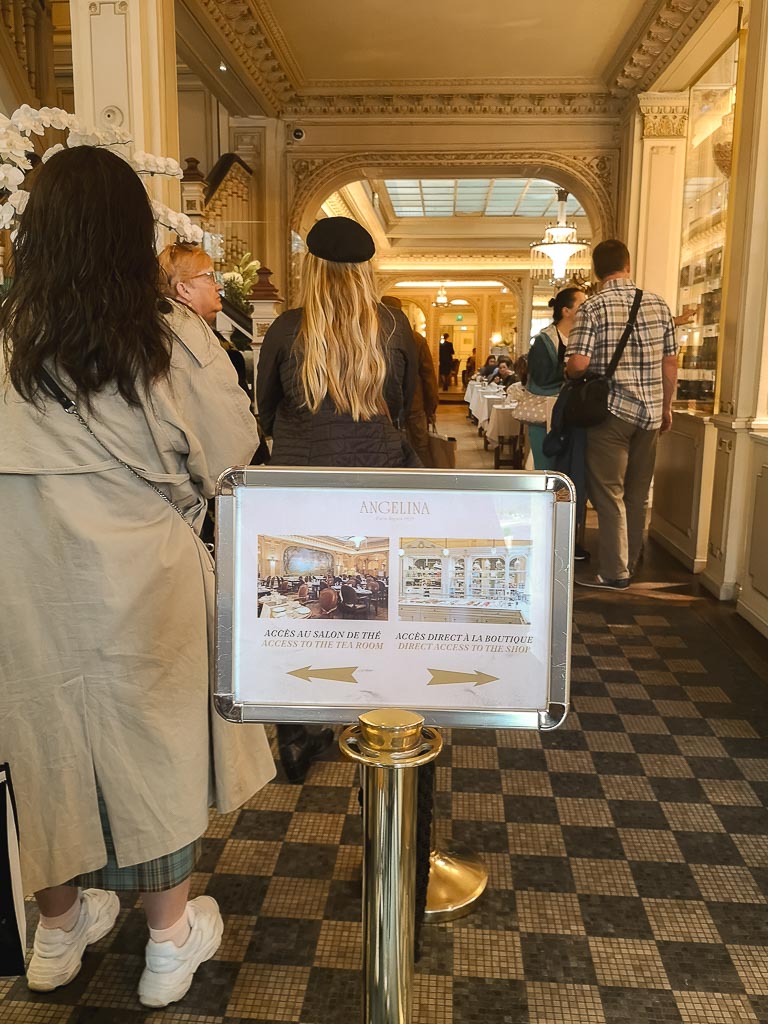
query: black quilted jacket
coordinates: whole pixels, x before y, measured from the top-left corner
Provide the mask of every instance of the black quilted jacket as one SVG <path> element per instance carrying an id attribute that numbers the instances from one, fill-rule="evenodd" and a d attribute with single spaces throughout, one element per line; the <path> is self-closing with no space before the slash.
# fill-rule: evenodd
<path id="1" fill-rule="evenodd" d="M 409 323 L 402 312 L 379 305 L 383 340 L 389 335 L 394 315 L 395 331 L 386 343 L 388 367 L 384 395 L 391 419 L 382 414 L 369 421 L 355 421 L 347 414 L 339 414 L 327 396 L 316 415 L 304 408 L 295 340 L 300 325 L 302 309 L 293 309 L 285 312 L 275 320 L 266 333 L 259 357 L 256 382 L 259 419 L 264 433 L 273 438 L 271 465 L 343 467 L 399 467 L 413 464 L 412 455 L 397 426 L 405 422 L 415 388 L 418 358 Z"/>

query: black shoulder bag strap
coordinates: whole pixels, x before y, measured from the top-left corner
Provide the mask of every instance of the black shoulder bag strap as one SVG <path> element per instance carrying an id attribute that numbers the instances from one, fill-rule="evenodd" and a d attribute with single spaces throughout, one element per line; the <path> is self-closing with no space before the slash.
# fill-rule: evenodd
<path id="1" fill-rule="evenodd" d="M 635 295 L 627 323 L 616 350 L 606 370 L 605 375 L 606 378 L 612 378 L 617 368 L 635 324 L 643 294 L 642 289 L 636 289 Z"/>
<path id="2" fill-rule="evenodd" d="M 47 370 L 42 369 L 40 375 L 44 391 L 61 405 L 65 412 L 74 416 L 91 436 L 108 455 L 161 497 L 170 507 L 174 509 L 197 537 L 197 532 L 192 524 L 186 518 L 181 508 L 173 501 L 158 487 L 113 452 L 94 432 L 78 410 L 76 405 Z"/>

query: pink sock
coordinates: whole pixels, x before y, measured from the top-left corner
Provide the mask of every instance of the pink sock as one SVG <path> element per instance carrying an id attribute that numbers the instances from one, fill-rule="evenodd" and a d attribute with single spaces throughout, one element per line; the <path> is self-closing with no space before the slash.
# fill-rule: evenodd
<path id="1" fill-rule="evenodd" d="M 81 890 L 77 889 L 77 897 L 71 907 L 67 911 L 60 915 L 52 917 L 47 917 L 41 914 L 40 917 L 40 926 L 46 929 L 59 929 L 67 932 L 73 930 L 79 920 L 81 905 Z"/>
<path id="2" fill-rule="evenodd" d="M 178 947 L 183 946 L 189 936 L 191 929 L 186 907 L 185 908 L 182 915 L 176 923 L 165 929 L 157 929 L 149 928 L 150 939 L 156 943 L 171 941 Z"/>

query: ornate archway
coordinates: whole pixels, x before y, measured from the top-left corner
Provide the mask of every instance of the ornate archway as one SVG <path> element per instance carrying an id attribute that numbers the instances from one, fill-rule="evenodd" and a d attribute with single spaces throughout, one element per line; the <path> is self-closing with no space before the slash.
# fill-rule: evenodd
<path id="1" fill-rule="evenodd" d="M 304 237 L 314 221 L 321 204 L 333 193 L 344 186 L 364 178 L 433 176 L 449 169 L 454 173 L 486 177 L 531 177 L 548 178 L 568 189 L 582 204 L 591 226 L 594 241 L 613 236 L 615 229 L 615 200 L 616 194 L 615 153 L 576 153 L 527 150 L 523 151 L 400 153 L 356 152 L 333 158 L 298 158 L 289 160 L 290 182 L 290 207 L 288 239 L 293 231 Z M 297 260 L 288 258 L 291 269 L 291 290 L 295 293 Z"/>
<path id="2" fill-rule="evenodd" d="M 571 154 L 560 152 L 518 152 L 454 153 L 450 152 L 423 154 L 352 153 L 333 159 L 298 159 L 291 161 L 292 189 L 290 228 L 304 235 L 311 225 L 322 202 L 341 187 L 364 177 L 372 178 L 402 175 L 410 177 L 433 175 L 438 171 L 463 169 L 472 176 L 521 177 L 538 177 L 551 178 L 574 194 L 583 205 L 596 240 L 612 236 L 615 223 L 614 154 Z"/>

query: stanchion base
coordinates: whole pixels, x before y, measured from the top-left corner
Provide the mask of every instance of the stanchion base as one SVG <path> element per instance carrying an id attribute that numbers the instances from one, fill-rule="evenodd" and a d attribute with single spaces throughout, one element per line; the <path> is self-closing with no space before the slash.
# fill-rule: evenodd
<path id="1" fill-rule="evenodd" d="M 424 923 L 433 923 L 457 919 L 469 913 L 487 885 L 488 873 L 480 858 L 470 855 L 458 855 L 433 849 L 430 855 L 430 872 Z"/>

